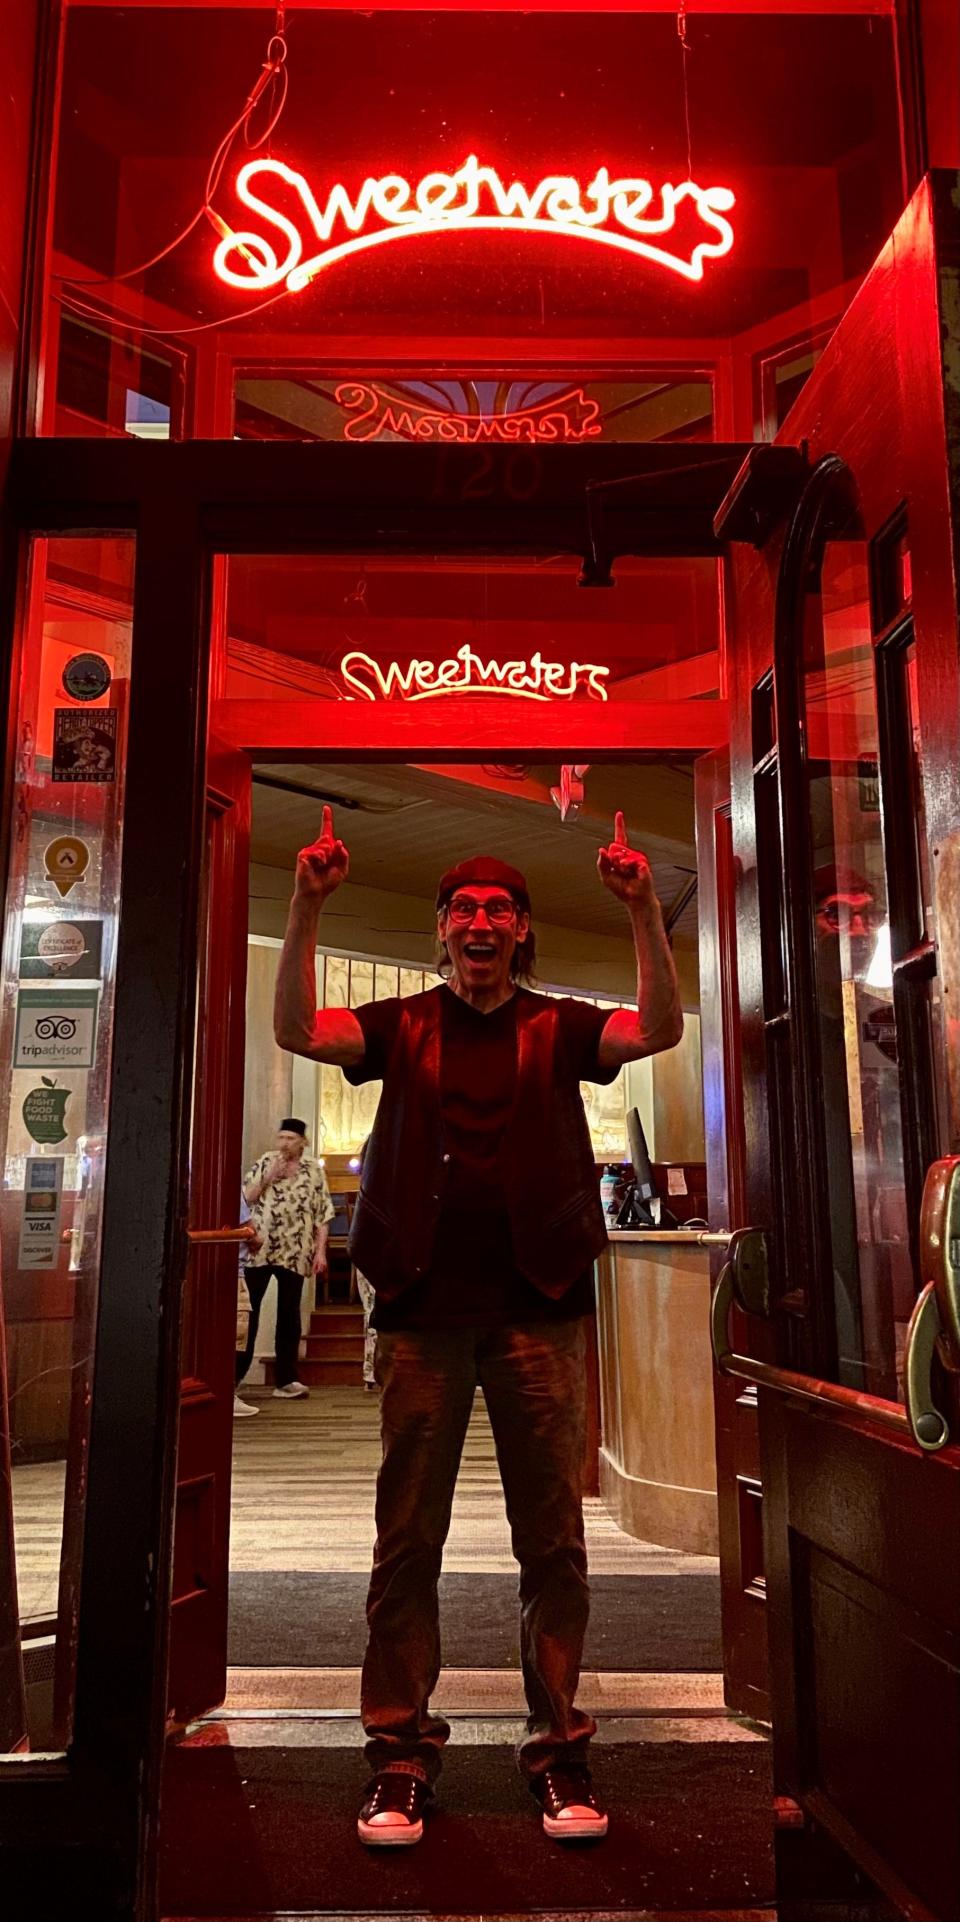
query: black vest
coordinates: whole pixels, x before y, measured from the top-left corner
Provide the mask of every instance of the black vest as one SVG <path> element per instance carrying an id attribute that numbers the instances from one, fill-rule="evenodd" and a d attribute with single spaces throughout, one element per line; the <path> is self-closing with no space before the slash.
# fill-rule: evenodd
<path id="1" fill-rule="evenodd" d="M 517 1267 L 544 1295 L 559 1299 L 598 1256 L 607 1240 L 592 1147 L 578 1083 L 563 1060 L 557 1003 L 523 990 L 517 998 L 517 1073 L 513 1106 L 500 1148 L 500 1163 Z M 392 1299 L 425 1274 L 431 1261 L 448 1160 L 441 1116 L 441 996 L 450 990 L 442 986 L 405 999 L 368 1148 L 349 1243 L 352 1260 L 384 1299 Z"/>

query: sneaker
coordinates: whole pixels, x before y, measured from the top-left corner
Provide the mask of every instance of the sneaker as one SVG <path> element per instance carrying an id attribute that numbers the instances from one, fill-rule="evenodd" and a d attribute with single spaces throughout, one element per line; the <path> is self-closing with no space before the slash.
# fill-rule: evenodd
<path id="1" fill-rule="evenodd" d="M 421 1777 L 404 1770 L 394 1769 L 381 1772 L 374 1778 L 370 1791 L 359 1812 L 357 1828 L 359 1839 L 368 1846 L 382 1847 L 409 1846 L 421 1841 L 423 1831 L 423 1811 L 433 1800 L 430 1785 Z"/>
<path id="2" fill-rule="evenodd" d="M 280 1386 L 275 1387 L 273 1391 L 273 1399 L 288 1399 L 307 1398 L 310 1392 L 306 1386 L 295 1380 Z"/>
<path id="3" fill-rule="evenodd" d="M 235 1394 L 233 1409 L 234 1418 L 255 1416 L 260 1412 L 257 1407 L 242 1400 L 239 1396 Z"/>
<path id="4" fill-rule="evenodd" d="M 532 1789 L 542 1808 L 544 1832 L 554 1839 L 565 1841 L 599 1840 L 607 1834 L 608 1816 L 600 1806 L 592 1789 L 589 1770 L 585 1766 L 549 1769 L 531 1781 Z"/>

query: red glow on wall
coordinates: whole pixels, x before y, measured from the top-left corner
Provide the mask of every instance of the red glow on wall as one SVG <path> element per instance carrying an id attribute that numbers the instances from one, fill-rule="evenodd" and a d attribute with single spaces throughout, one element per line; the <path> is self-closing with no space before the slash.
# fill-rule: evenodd
<path id="1" fill-rule="evenodd" d="M 725 216 L 736 202 L 733 192 L 725 186 L 700 187 L 689 180 L 656 188 L 642 177 L 615 177 L 602 165 L 585 188 L 571 175 L 549 174 L 530 188 L 516 180 L 507 185 L 498 172 L 471 155 L 456 172 L 430 171 L 415 186 L 398 173 L 366 178 L 353 199 L 342 181 L 332 185 L 322 208 L 304 175 L 274 159 L 256 159 L 242 166 L 235 182 L 238 199 L 258 216 L 268 231 L 233 231 L 216 221 L 222 235 L 212 261 L 219 279 L 246 292 L 284 287 L 291 292 L 301 291 L 330 266 L 355 254 L 406 239 L 469 231 L 537 233 L 604 246 L 648 262 L 695 283 L 703 279 L 705 262 L 723 257 L 733 248 L 734 230 Z M 694 216 L 702 235 L 685 253 L 678 229 L 682 214 Z M 274 202 L 300 202 L 296 220 Z M 322 243 L 316 252 L 307 254 L 304 233 Z M 352 238 L 333 239 L 339 224 Z"/>
<path id="2" fill-rule="evenodd" d="M 400 699 L 410 702 L 447 696 L 486 694 L 541 701 L 569 700 L 581 692 L 604 702 L 609 698 L 604 683 L 610 672 L 608 667 L 574 661 L 568 663 L 546 662 L 538 650 L 528 660 L 485 661 L 466 643 L 445 660 L 412 659 L 405 668 L 394 660 L 382 665 L 362 650 L 350 650 L 341 658 L 340 673 L 351 692 L 343 697 L 348 700 L 363 699 L 369 701 Z"/>
<path id="3" fill-rule="evenodd" d="M 334 393 L 338 403 L 350 416 L 344 427 L 345 440 L 370 441 L 387 434 L 419 442 L 475 444 L 492 442 L 505 444 L 575 442 L 598 437 L 602 432 L 599 404 L 576 388 L 536 405 L 495 415 L 447 412 L 399 400 L 372 384 L 352 381 L 339 384 Z"/>

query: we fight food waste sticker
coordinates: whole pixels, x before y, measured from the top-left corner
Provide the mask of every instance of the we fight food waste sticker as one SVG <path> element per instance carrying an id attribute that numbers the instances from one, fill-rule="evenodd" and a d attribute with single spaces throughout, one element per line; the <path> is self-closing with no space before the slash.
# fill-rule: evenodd
<path id="1" fill-rule="evenodd" d="M 18 1068 L 89 1068 L 93 1062 L 100 991 L 96 988 L 51 990 L 22 988 L 18 992 L 14 1065 Z"/>
<path id="2" fill-rule="evenodd" d="M 68 1137 L 65 1123 L 66 1109 L 72 1089 L 57 1087 L 55 1079 L 41 1078 L 42 1085 L 30 1091 L 22 1104 L 22 1119 L 31 1139 L 39 1145 L 57 1145 Z"/>

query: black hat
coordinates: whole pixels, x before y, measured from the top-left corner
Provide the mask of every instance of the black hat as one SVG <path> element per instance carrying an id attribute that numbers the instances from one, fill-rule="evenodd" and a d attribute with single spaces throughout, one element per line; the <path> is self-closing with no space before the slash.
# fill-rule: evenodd
<path id="1" fill-rule="evenodd" d="M 307 1130 L 305 1121 L 295 1118 L 285 1118 L 279 1123 L 278 1132 L 293 1132 L 305 1138 Z"/>
<path id="2" fill-rule="evenodd" d="M 464 861 L 444 873 L 439 882 L 436 903 L 437 910 L 441 909 L 459 887 L 473 884 L 502 886 L 512 894 L 520 911 L 528 913 L 532 910 L 525 877 L 519 870 L 494 857 L 479 855 Z"/>

